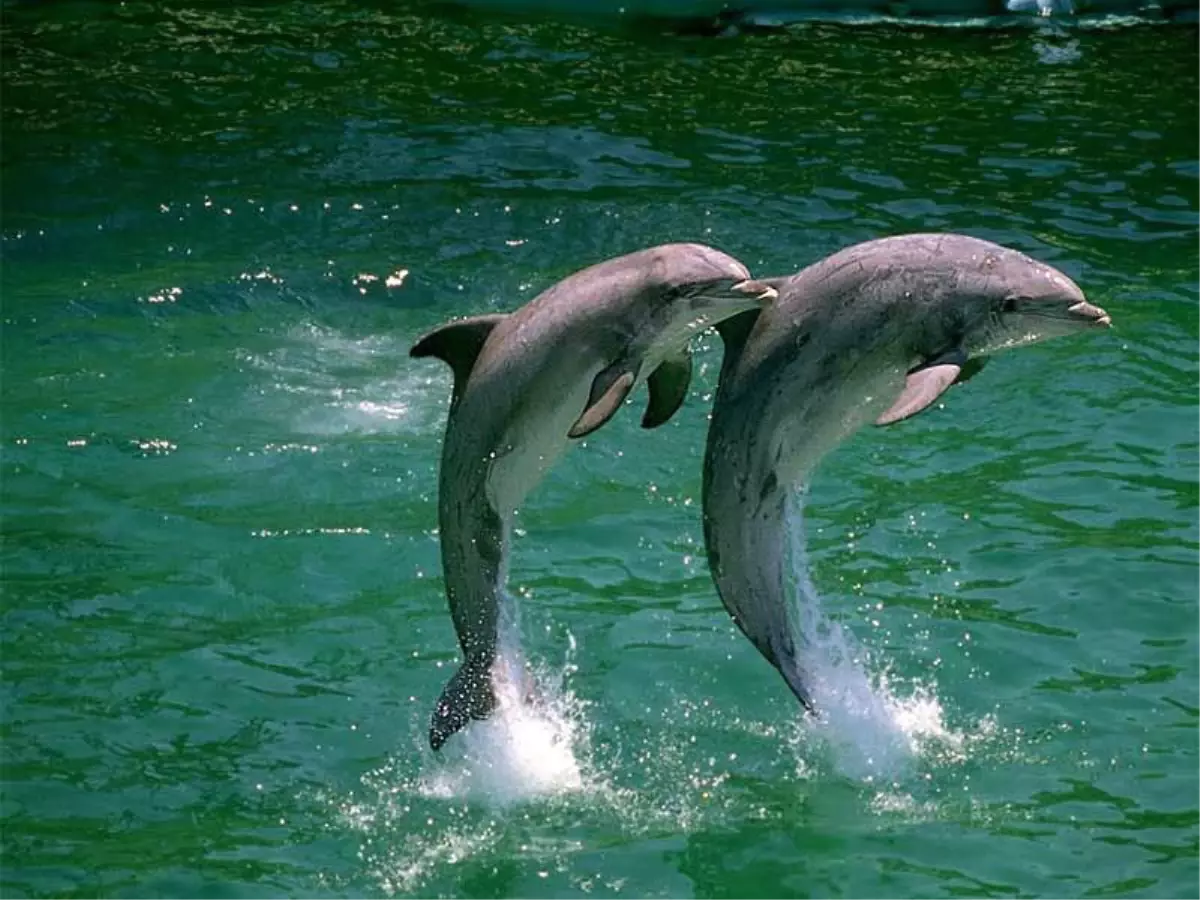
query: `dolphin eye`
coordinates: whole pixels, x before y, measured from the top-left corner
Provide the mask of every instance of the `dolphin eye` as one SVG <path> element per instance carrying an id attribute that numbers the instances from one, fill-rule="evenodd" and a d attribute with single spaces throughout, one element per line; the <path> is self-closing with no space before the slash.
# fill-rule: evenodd
<path id="1" fill-rule="evenodd" d="M 1006 297 L 1003 302 L 1002 308 L 1002 312 L 1006 314 L 1010 314 L 1018 312 L 1023 298 L 1014 295 Z"/>

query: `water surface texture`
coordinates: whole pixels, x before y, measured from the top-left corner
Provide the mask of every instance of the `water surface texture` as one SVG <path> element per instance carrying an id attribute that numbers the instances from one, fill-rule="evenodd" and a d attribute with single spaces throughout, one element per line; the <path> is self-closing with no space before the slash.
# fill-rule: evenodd
<path id="1" fill-rule="evenodd" d="M 3 7 L 3 438 L 3 894 L 13 896 L 1193 896 L 1197 886 L 1197 339 L 1197 41 L 1194 27 L 963 29 L 809 26 L 775 34 L 705 39 L 375 3 L 55 3 Z M 828 668 L 848 700 L 823 722 L 805 725 L 786 686 L 727 619 L 708 576 L 699 521 L 700 461 L 721 346 L 705 336 L 689 401 L 664 428 L 644 433 L 631 407 L 564 459 L 520 512 L 509 586 L 521 605 L 524 651 L 550 696 L 544 710 L 509 709 L 430 753 L 427 716 L 458 659 L 437 557 L 436 472 L 451 379 L 445 365 L 406 357 L 416 335 L 451 316 L 512 309 L 575 268 L 664 240 L 706 240 L 763 274 L 785 274 L 853 242 L 915 230 L 958 230 L 1011 245 L 1062 268 L 1115 317 L 1113 331 L 1013 351 L 912 422 L 862 433 L 826 460 L 793 517 L 808 552 L 795 589 L 821 625 Z"/>

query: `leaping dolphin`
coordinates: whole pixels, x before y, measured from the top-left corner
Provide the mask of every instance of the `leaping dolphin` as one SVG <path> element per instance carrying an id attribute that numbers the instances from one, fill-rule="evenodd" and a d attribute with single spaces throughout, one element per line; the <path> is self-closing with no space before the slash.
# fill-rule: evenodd
<path id="1" fill-rule="evenodd" d="M 1111 324 L 1107 313 L 1087 301 L 1079 287 L 1064 274 L 1021 253 L 984 240 L 953 234 L 915 234 L 876 240 L 849 247 L 789 277 L 759 280 L 778 291 L 778 298 L 760 312 L 745 312 L 718 325 L 726 349 L 708 436 L 703 473 L 703 522 L 710 570 L 725 607 L 746 636 L 780 673 L 806 710 L 814 710 L 808 673 L 796 645 L 785 589 L 786 542 L 784 514 L 786 494 L 810 477 L 822 457 L 870 421 L 883 426 L 911 417 L 931 405 L 954 383 L 965 380 L 981 367 L 987 353 Z"/>
<path id="2" fill-rule="evenodd" d="M 663 245 L 608 260 L 567 277 L 514 313 L 475 316 L 448 323 L 422 337 L 409 352 L 414 357 L 436 356 L 449 364 L 455 373 L 439 476 L 439 523 L 445 590 L 465 662 L 441 693 L 432 717 L 429 739 L 434 751 L 472 718 L 486 718 L 496 705 L 491 680 L 511 522 L 515 510 L 565 449 L 569 439 L 581 438 L 603 425 L 641 381 L 648 381 L 649 402 L 641 425 L 651 429 L 669 420 L 685 398 L 691 375 L 690 337 L 727 317 L 757 307 L 776 293 L 753 280 L 738 260 L 705 245 L 683 243 Z"/>

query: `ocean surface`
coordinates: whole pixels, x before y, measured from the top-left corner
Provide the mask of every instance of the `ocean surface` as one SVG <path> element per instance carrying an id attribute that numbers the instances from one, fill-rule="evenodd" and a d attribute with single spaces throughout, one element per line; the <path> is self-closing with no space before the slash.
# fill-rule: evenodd
<path id="1" fill-rule="evenodd" d="M 4 3 L 2 30 L 2 269 L 2 770 L 0 890 L 5 896 L 918 897 L 1197 897 L 1198 881 L 1198 58 L 1195 26 L 962 28 L 815 25 L 715 40 L 643 29 L 468 14 L 438 7 L 345 2 Z M 722 346 L 704 335 L 689 401 L 664 428 L 640 430 L 640 398 L 561 461 L 521 511 L 509 578 L 525 653 L 550 698 L 539 711 L 510 706 L 431 753 L 427 718 L 458 657 L 438 560 L 436 474 L 451 381 L 445 365 L 406 356 L 416 336 L 452 316 L 513 309 L 576 268 L 658 242 L 699 239 L 735 255 L 759 275 L 786 274 L 856 241 L 916 230 L 955 230 L 995 240 L 1060 266 L 1115 318 L 1112 331 L 1011 351 L 914 421 L 862 432 L 826 459 L 794 513 L 797 602 L 821 624 L 823 671 L 844 700 L 807 724 L 785 684 L 730 623 L 707 573 L 700 519 L 701 452 Z"/>

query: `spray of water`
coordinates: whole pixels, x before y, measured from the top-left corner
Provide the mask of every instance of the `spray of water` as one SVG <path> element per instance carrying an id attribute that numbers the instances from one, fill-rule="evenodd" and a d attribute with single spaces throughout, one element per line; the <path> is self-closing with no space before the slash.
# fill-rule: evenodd
<path id="1" fill-rule="evenodd" d="M 582 762 L 589 753 L 589 731 L 582 702 L 564 687 L 563 680 L 573 669 L 574 639 L 570 639 L 567 661 L 556 675 L 546 670 L 533 671 L 520 650 L 515 625 L 509 623 L 501 632 L 500 652 L 493 670 L 493 686 L 499 703 L 489 719 L 469 724 L 422 780 L 420 791 L 429 797 L 469 797 L 499 808 L 521 802 L 596 789 L 585 777 Z"/>
<path id="2" fill-rule="evenodd" d="M 593 763 L 585 707 L 564 684 L 574 670 L 575 641 L 571 636 L 566 659 L 560 667 L 530 666 L 519 647 L 515 615 L 503 622 L 498 657 L 492 673 L 498 705 L 490 719 L 470 723 L 436 755 L 425 747 L 423 729 L 416 729 L 420 743 L 411 753 L 399 753 L 361 779 L 362 789 L 346 797 L 332 798 L 343 823 L 363 838 L 359 855 L 367 875 L 386 895 L 416 893 L 429 896 L 454 892 L 460 864 L 479 861 L 493 854 L 554 859 L 573 851 L 565 835 L 562 841 L 547 839 L 529 825 L 529 810 L 540 807 L 548 812 L 565 804 L 606 796 L 607 787 Z"/>
<path id="3" fill-rule="evenodd" d="M 493 806 L 505 807 L 519 802 L 588 790 L 579 759 L 588 752 L 589 735 L 582 702 L 565 687 L 564 679 L 574 672 L 575 639 L 569 633 L 566 659 L 556 673 L 544 668 L 535 672 L 521 648 L 520 600 L 504 588 L 498 624 L 497 658 L 492 670 L 493 689 L 499 705 L 488 719 L 471 723 L 450 746 L 423 782 L 428 796 L 477 798 Z M 501 584 L 508 582 L 507 551 L 498 576 Z"/>
<path id="4" fill-rule="evenodd" d="M 984 720 L 971 733 L 955 730 L 947 724 L 943 707 L 931 685 L 912 683 L 906 696 L 886 665 L 874 660 L 870 651 L 824 611 L 820 595 L 810 578 L 803 524 L 803 494 L 798 492 L 789 498 L 787 514 L 793 594 L 792 623 L 812 679 L 812 695 L 819 713 L 815 720 L 801 726 L 795 740 L 800 754 L 816 750 L 821 743 L 832 749 L 835 767 L 842 775 L 875 784 L 889 784 L 903 778 L 924 755 L 940 759 L 963 758 L 972 739 L 989 731 L 994 723 Z"/>
<path id="5" fill-rule="evenodd" d="M 253 380 L 249 401 L 257 414 L 269 418 L 284 417 L 293 430 L 326 440 L 347 433 L 436 434 L 440 429 L 449 392 L 448 373 L 435 369 L 431 371 L 406 365 L 411 336 L 388 335 L 348 336 L 335 329 L 311 321 L 290 326 L 277 345 L 263 352 L 241 351 L 238 361 L 261 375 Z"/>
<path id="6" fill-rule="evenodd" d="M 832 780 L 849 779 L 864 787 L 866 808 L 876 817 L 928 820 L 961 814 L 963 802 L 973 802 L 954 773 L 997 735 L 993 720 L 951 727 L 934 686 L 899 677 L 826 612 L 810 578 L 804 541 L 802 496 L 792 499 L 788 517 L 792 570 L 793 624 L 805 657 L 819 714 L 815 719 L 766 722 L 743 720 L 741 713 L 683 693 L 662 710 L 662 721 L 613 731 L 595 742 L 588 707 L 570 689 L 576 643 L 568 634 L 568 651 L 561 664 L 530 664 L 521 649 L 518 598 L 506 597 L 497 664 L 493 672 L 499 707 L 488 720 L 471 723 L 436 755 L 424 748 L 422 727 L 410 753 L 400 753 L 362 779 L 362 790 L 333 799 L 343 823 L 363 838 L 360 854 L 365 873 L 385 893 L 439 894 L 460 891 L 461 863 L 484 865 L 488 859 L 537 858 L 551 878 L 565 872 L 553 890 L 589 890 L 595 874 L 572 875 L 574 861 L 584 846 L 564 823 L 626 834 L 683 834 L 749 818 L 769 819 Z M 745 762 L 727 747 L 696 740 L 699 733 L 734 735 L 740 746 L 761 748 Z M 765 777 L 776 786 L 770 793 L 758 789 Z"/>

